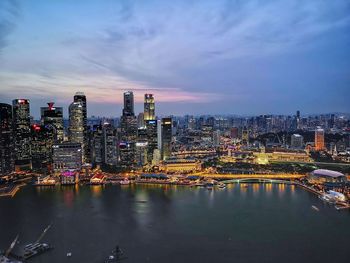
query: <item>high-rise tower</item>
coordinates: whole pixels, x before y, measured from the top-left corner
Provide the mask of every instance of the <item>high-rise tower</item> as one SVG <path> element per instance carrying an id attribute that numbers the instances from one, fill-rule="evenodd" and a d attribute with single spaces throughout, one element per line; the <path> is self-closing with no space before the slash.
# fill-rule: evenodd
<path id="1" fill-rule="evenodd" d="M 145 121 L 150 120 L 155 120 L 155 104 L 153 94 L 145 94 L 144 97 L 144 119 Z"/>
<path id="2" fill-rule="evenodd" d="M 80 143 L 83 150 L 84 148 L 84 118 L 83 104 L 80 102 L 72 102 L 69 107 L 69 140 L 72 142 L 76 143 Z M 83 151 L 83 155 L 84 155 L 84 151 Z"/>
<path id="3" fill-rule="evenodd" d="M 321 151 L 325 149 L 324 134 L 324 130 L 320 128 L 317 128 L 315 131 L 315 150 L 317 151 Z"/>
<path id="4" fill-rule="evenodd" d="M 13 138 L 12 117 L 12 108 L 10 104 L 0 103 L 0 175 L 4 175 L 13 172 L 14 168 L 14 142 Z"/>
<path id="5" fill-rule="evenodd" d="M 84 141 L 82 146 L 83 154 L 83 158 L 85 162 L 90 162 L 90 154 L 88 140 L 88 135 L 87 116 L 87 100 L 85 94 L 82 92 L 76 92 L 76 94 L 74 96 L 74 102 L 79 102 L 82 104 L 83 118 L 83 127 Z"/>
<path id="6" fill-rule="evenodd" d="M 13 102 L 13 122 L 14 136 L 15 144 L 14 142 L 15 150 L 15 170 L 26 170 L 31 169 L 31 139 L 30 116 L 30 107 L 29 100 L 25 99 L 14 99 Z"/>
<path id="7" fill-rule="evenodd" d="M 63 141 L 64 137 L 63 122 L 63 108 L 61 107 L 54 107 L 54 102 L 49 102 L 47 107 L 41 107 L 41 124 L 45 126 L 49 126 L 48 125 L 53 127 L 55 132 L 55 139 L 58 143 L 59 142 Z"/>
<path id="8" fill-rule="evenodd" d="M 161 156 L 162 160 L 165 160 L 169 158 L 171 154 L 171 150 L 172 134 L 172 118 L 162 118 L 161 123 Z"/>

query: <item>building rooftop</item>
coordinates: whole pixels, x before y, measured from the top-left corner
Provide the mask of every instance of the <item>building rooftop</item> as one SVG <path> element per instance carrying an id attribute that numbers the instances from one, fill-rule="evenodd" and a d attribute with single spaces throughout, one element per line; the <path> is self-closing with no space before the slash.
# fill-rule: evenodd
<path id="1" fill-rule="evenodd" d="M 336 178 L 340 177 L 344 177 L 345 175 L 342 173 L 335 171 L 323 169 L 317 169 L 312 172 L 313 175 L 324 176 Z"/>

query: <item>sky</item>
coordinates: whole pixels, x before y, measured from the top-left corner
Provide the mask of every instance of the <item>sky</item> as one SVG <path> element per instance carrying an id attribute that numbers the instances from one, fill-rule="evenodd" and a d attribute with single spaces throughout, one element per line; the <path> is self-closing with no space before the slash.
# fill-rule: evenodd
<path id="1" fill-rule="evenodd" d="M 218 0 L 184 1 L 145 0 L 141 1 L 113 0 L 30 0 L 0 0 L 0 102 L 10 103 L 14 98 L 28 98 L 31 102 L 31 113 L 38 118 L 40 107 L 51 101 L 66 108 L 71 102 L 76 91 L 85 92 L 88 102 L 88 115 L 111 116 L 120 116 L 122 109 L 122 93 L 129 90 L 134 92 L 137 111 L 141 111 L 144 93 L 154 93 L 157 115 L 204 114 L 293 114 L 297 110 L 305 113 L 350 112 L 350 1 L 346 0 Z"/>

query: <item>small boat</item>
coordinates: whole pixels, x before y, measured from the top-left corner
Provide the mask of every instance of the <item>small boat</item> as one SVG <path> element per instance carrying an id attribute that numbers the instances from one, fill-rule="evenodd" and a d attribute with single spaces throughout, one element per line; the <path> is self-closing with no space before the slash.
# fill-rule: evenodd
<path id="1" fill-rule="evenodd" d="M 105 263 L 116 263 L 121 261 L 122 260 L 126 259 L 128 258 L 124 256 L 124 252 L 121 250 L 119 246 L 115 246 L 117 247 L 112 251 L 112 254 L 108 257 L 109 258 L 105 260 Z"/>
<path id="2" fill-rule="evenodd" d="M 227 186 L 223 183 L 218 183 L 218 187 L 221 189 L 227 188 L 225 187 Z"/>
<path id="3" fill-rule="evenodd" d="M 316 210 L 314 211 L 319 211 L 319 208 L 314 205 L 312 205 L 312 209 Z"/>
<path id="4" fill-rule="evenodd" d="M 67 257 L 71 257 L 72 255 L 71 251 L 70 253 L 69 251 L 67 254 Z"/>

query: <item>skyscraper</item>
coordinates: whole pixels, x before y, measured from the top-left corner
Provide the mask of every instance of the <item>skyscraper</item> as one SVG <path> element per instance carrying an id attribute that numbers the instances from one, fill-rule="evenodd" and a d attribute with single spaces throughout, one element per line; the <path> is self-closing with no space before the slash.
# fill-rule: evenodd
<path id="1" fill-rule="evenodd" d="M 51 171 L 52 165 L 52 147 L 54 143 L 57 134 L 54 125 L 39 125 L 35 124 L 31 126 L 31 147 L 32 167 L 33 171 L 40 173 L 44 173 L 45 174 Z"/>
<path id="2" fill-rule="evenodd" d="M 157 120 L 145 120 L 146 124 L 147 142 L 148 142 L 147 149 L 147 159 L 148 163 L 151 163 L 153 159 L 153 155 L 154 151 L 158 146 L 157 129 Z"/>
<path id="3" fill-rule="evenodd" d="M 85 147 L 84 146 L 85 141 L 84 140 L 84 117 L 83 104 L 80 102 L 72 102 L 69 107 L 69 140 L 72 142 L 76 143 L 80 143 L 83 150 Z M 83 151 L 83 157 L 84 155 L 84 150 Z"/>
<path id="4" fill-rule="evenodd" d="M 41 107 L 41 124 L 45 126 L 49 125 L 54 127 L 55 133 L 55 139 L 57 142 L 61 142 L 64 140 L 63 121 L 63 111 L 62 107 L 54 107 L 54 102 L 49 102 L 47 107 Z"/>
<path id="5" fill-rule="evenodd" d="M 12 117 L 12 107 L 8 104 L 0 103 L 0 175 L 4 175 L 13 172 L 14 168 L 14 142 L 13 138 Z"/>
<path id="6" fill-rule="evenodd" d="M 161 156 L 162 160 L 165 160 L 169 158 L 171 154 L 171 150 L 172 134 L 172 118 L 162 118 L 161 123 Z"/>
<path id="7" fill-rule="evenodd" d="M 124 101 L 123 116 L 134 116 L 134 96 L 132 91 L 128 91 L 124 93 Z"/>
<path id="8" fill-rule="evenodd" d="M 145 121 L 150 120 L 155 120 L 155 106 L 153 94 L 145 94 L 144 97 L 144 119 Z"/>
<path id="9" fill-rule="evenodd" d="M 129 91 L 124 93 L 124 107 L 122 112 L 121 121 L 121 134 L 120 138 L 121 140 L 119 144 L 120 162 L 121 166 L 133 166 L 135 163 L 136 146 L 137 134 L 137 119 L 134 113 L 134 99 L 133 92 Z"/>
<path id="10" fill-rule="evenodd" d="M 82 92 L 76 92 L 76 94 L 74 96 L 74 102 L 79 102 L 82 104 L 83 116 L 83 140 L 84 141 L 82 146 L 83 154 L 83 158 L 85 162 L 90 162 L 90 154 L 88 140 L 88 135 L 87 116 L 87 102 L 85 94 Z"/>
<path id="11" fill-rule="evenodd" d="M 30 116 L 30 107 L 29 100 L 25 99 L 14 99 L 13 102 L 13 127 L 14 131 L 15 161 L 15 170 L 26 170 L 31 169 L 31 139 Z"/>
<path id="12" fill-rule="evenodd" d="M 315 150 L 317 151 L 321 151 L 325 149 L 324 134 L 324 130 L 320 128 L 317 128 L 315 131 Z"/>

